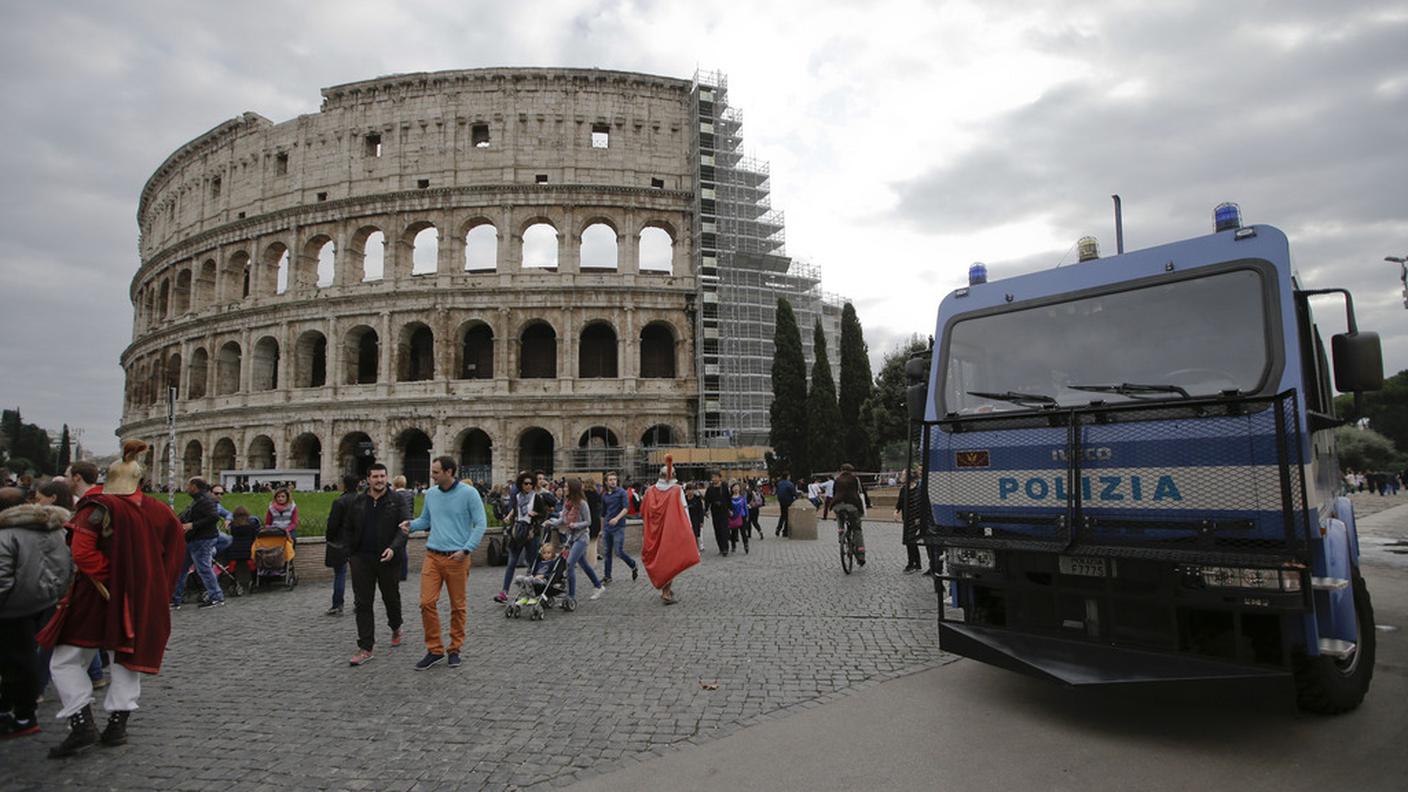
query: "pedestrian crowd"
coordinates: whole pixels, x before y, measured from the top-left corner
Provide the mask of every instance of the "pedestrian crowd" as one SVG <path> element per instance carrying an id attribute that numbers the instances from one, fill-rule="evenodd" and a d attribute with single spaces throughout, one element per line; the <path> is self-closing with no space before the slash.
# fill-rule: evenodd
<path id="1" fill-rule="evenodd" d="M 1345 470 L 1343 474 L 1344 494 L 1369 492 L 1382 496 L 1397 495 L 1401 489 L 1408 489 L 1408 467 L 1398 473 L 1384 471 L 1372 472 Z"/>

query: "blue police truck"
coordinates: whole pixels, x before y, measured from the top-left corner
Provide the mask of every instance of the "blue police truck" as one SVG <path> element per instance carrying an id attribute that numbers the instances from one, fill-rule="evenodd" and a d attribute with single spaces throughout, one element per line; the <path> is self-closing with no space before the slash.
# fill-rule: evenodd
<path id="1" fill-rule="evenodd" d="M 1342 289 L 1305 289 L 1296 279 L 1285 234 L 1270 225 L 1244 225 L 1235 204 L 1216 207 L 1214 234 L 1102 258 L 1087 238 L 1074 265 L 989 282 L 976 264 L 969 283 L 941 301 L 932 350 L 909 361 L 911 418 L 922 426 L 919 436 L 928 542 L 942 548 L 945 570 L 938 580 L 942 649 L 1071 686 L 1269 681 L 1292 685 L 1302 710 L 1333 714 L 1356 708 L 1368 689 L 1374 666 L 1375 632 L 1369 592 L 1361 573 L 1353 507 L 1341 492 L 1334 437 L 1333 389 L 1356 394 L 1381 387 L 1383 376 L 1378 335 L 1357 330 L 1351 295 Z M 1348 332 L 1331 337 L 1328 352 L 1311 312 L 1314 297 L 1321 308 L 1346 309 Z"/>

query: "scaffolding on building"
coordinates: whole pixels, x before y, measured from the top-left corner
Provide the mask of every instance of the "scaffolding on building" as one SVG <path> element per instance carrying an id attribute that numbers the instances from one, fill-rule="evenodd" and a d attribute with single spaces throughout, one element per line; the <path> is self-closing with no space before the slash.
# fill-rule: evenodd
<path id="1" fill-rule="evenodd" d="M 771 207 L 769 164 L 745 153 L 740 133 L 742 112 L 728 104 L 727 76 L 720 72 L 698 71 L 693 79 L 693 162 L 697 176 L 695 207 L 696 270 L 699 274 L 701 310 L 697 320 L 697 362 L 701 392 L 697 436 L 702 445 L 742 446 L 768 443 L 772 394 L 771 374 L 777 299 L 786 297 L 796 314 L 806 360 L 812 363 L 813 323 L 822 318 L 830 349 L 835 349 L 818 267 L 786 256 L 784 213 Z M 838 336 L 840 311 L 838 302 L 834 312 Z"/>

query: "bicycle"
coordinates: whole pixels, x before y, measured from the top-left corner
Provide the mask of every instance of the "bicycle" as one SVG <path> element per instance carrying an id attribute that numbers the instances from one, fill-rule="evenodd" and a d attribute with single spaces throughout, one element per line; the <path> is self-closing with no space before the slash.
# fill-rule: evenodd
<path id="1" fill-rule="evenodd" d="M 859 523 L 859 514 L 855 516 L 854 520 L 848 520 L 844 513 L 838 513 L 836 517 L 838 528 L 838 539 L 842 569 L 845 574 L 851 574 L 853 566 L 858 554 L 854 535 Z"/>

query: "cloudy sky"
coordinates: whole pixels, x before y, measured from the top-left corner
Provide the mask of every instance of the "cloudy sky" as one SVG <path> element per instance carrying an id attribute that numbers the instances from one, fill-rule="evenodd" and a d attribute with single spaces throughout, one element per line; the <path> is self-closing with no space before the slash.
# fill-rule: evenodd
<path id="1" fill-rule="evenodd" d="M 1400 2 L 929 2 L 760 2 L 741 7 L 678 2 L 325 2 L 271 3 L 109 2 L 6 3 L 0 11 L 0 60 L 5 72 L 0 233 L 4 342 L 0 344 L 0 403 L 49 428 L 69 422 L 96 451 L 112 451 L 123 393 L 118 358 L 131 337 L 130 279 L 137 266 L 135 211 L 143 181 L 172 150 L 218 123 L 250 109 L 278 122 L 318 110 L 321 87 L 397 72 L 516 65 L 599 67 L 690 77 L 697 68 L 727 72 L 732 103 L 743 109 L 748 150 L 772 163 L 773 205 L 786 211 L 788 252 L 822 267 L 826 288 L 855 301 L 875 360 L 907 334 L 930 332 L 938 299 L 963 281 L 969 262 L 985 260 L 994 279 L 1073 260 L 1074 239 L 1091 233 L 1113 251 L 1110 193 L 1123 194 L 1128 249 L 1210 232 L 1213 205 L 1238 200 L 1247 219 L 1286 230 L 1305 282 L 1353 289 L 1362 327 L 1382 333 L 1388 372 L 1408 369 L 1408 323 L 1396 267 L 1382 258 L 1408 255 L 1408 8 Z"/>

